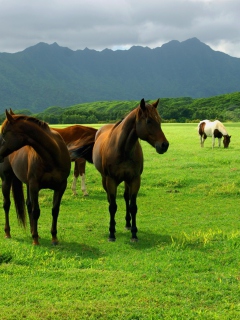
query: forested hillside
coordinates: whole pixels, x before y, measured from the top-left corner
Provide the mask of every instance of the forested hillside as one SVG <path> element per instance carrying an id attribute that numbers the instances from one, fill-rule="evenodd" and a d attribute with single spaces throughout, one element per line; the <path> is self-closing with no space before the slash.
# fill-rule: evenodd
<path id="1" fill-rule="evenodd" d="M 154 99 L 158 97 L 172 98 L 183 97 L 199 98 L 208 97 L 240 91 L 240 58 L 235 58 L 221 52 L 215 51 L 197 39 L 193 38 L 182 42 L 172 41 L 154 49 L 134 46 L 128 50 L 118 50 L 114 51 L 106 49 L 101 52 L 87 49 L 75 51 L 53 44 L 40 43 L 15 54 L 0 53 L 0 114 L 7 108 L 20 109 L 24 108 L 35 113 L 41 112 L 51 106 L 65 107 L 79 103 L 102 101 L 120 101 L 139 100 L 143 97 L 147 99 Z"/>
<path id="2" fill-rule="evenodd" d="M 215 96 L 208 98 L 203 98 L 195 99 L 187 97 L 177 98 L 162 98 L 158 107 L 159 112 L 164 122 L 198 122 L 199 120 L 208 119 L 212 120 L 217 119 L 221 121 L 240 121 L 240 92 L 236 92 L 229 94 Z M 51 124 L 72 124 L 77 123 L 81 124 L 102 123 L 115 122 L 121 119 L 130 111 L 138 105 L 140 101 L 134 101 L 106 101 L 89 103 L 79 104 L 65 108 L 57 107 L 49 107 L 44 112 L 32 114 L 38 118 L 43 120 Z M 29 110 L 24 109 L 20 110 L 14 109 L 14 112 L 18 113 L 31 114 Z M 1 121 L 5 120 L 5 115 L 1 114 Z"/>

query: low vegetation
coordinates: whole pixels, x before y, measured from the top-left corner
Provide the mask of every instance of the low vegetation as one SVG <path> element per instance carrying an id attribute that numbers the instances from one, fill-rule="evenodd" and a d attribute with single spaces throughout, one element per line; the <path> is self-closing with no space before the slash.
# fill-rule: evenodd
<path id="1" fill-rule="evenodd" d="M 106 195 L 102 188 L 100 175 L 92 165 L 87 165 L 87 184 L 90 197 L 83 197 L 79 188 L 79 196 L 73 196 L 71 191 L 72 173 L 69 177 L 68 186 L 63 198 L 59 219 L 58 232 L 60 244 L 53 247 L 50 242 L 51 208 L 52 194 L 51 190 L 42 190 L 40 194 L 41 216 L 39 220 L 40 246 L 32 246 L 29 229 L 23 230 L 18 225 L 13 204 L 11 210 L 12 239 L 4 239 L 4 213 L 0 214 L 0 223 L 2 231 L 0 235 L 0 308 L 1 320 L 34 319 L 125 319 L 129 320 L 178 319 L 238 319 L 240 311 L 240 267 L 239 263 L 240 249 L 239 209 L 240 200 L 239 123 L 225 123 L 232 140 L 228 149 L 215 147 L 212 151 L 210 138 L 205 141 L 205 147 L 201 148 L 195 124 L 163 123 L 163 129 L 170 143 L 169 151 L 163 155 L 157 154 L 153 148 L 142 142 L 145 158 L 141 187 L 138 198 L 138 213 L 137 218 L 139 242 L 135 243 L 130 242 L 130 232 L 125 230 L 123 188 L 119 186 L 118 201 L 116 242 L 112 243 L 108 242 L 108 234 L 109 216 Z"/>

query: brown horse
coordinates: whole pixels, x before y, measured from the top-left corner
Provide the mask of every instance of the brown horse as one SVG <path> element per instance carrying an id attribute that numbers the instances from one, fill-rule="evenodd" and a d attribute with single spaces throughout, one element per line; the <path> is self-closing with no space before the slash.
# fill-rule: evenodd
<path id="1" fill-rule="evenodd" d="M 131 230 L 133 241 L 137 241 L 137 228 L 136 224 L 137 204 L 137 196 L 140 186 L 140 177 L 143 170 L 143 155 L 141 146 L 139 142 L 139 138 L 146 141 L 156 149 L 157 153 L 162 154 L 168 150 L 169 144 L 161 128 L 161 119 L 157 111 L 159 100 L 151 104 L 147 103 L 142 99 L 139 106 L 128 114 L 123 120 L 113 125 L 106 125 L 99 129 L 96 135 L 95 143 L 69 150 L 72 158 L 80 156 L 86 156 L 92 154 L 92 160 L 97 170 L 101 173 L 103 186 L 107 194 L 107 198 L 109 203 L 110 223 L 109 232 L 109 241 L 115 241 L 115 215 L 117 210 L 116 197 L 118 185 L 123 181 L 125 185 L 124 197 L 126 205 L 126 228 Z"/>
<path id="2" fill-rule="evenodd" d="M 58 132 L 62 137 L 67 145 L 71 144 L 75 141 L 79 139 L 87 137 L 92 138 L 92 141 L 96 140 L 95 139 L 95 135 L 97 131 L 97 129 L 90 127 L 79 125 L 74 125 L 64 128 L 51 128 L 54 130 Z M 76 189 L 77 179 L 80 174 L 81 178 L 81 189 L 83 193 L 84 197 L 85 196 L 89 195 L 86 189 L 85 178 L 85 174 L 86 160 L 83 158 L 79 158 L 75 160 L 74 169 L 74 176 L 72 186 L 72 190 L 75 196 L 76 194 Z"/>
<path id="3" fill-rule="evenodd" d="M 0 175 L 2 179 L 2 190 L 4 199 L 5 223 L 5 237 L 11 238 L 9 220 L 10 196 L 10 189 L 12 187 L 15 204 L 18 217 L 21 223 L 25 226 L 25 209 L 22 185 L 24 182 L 27 186 L 27 200 L 26 202 L 28 211 L 33 242 L 34 245 L 39 245 L 38 225 L 38 221 L 40 214 L 40 209 L 38 199 L 40 189 L 54 189 L 52 213 L 52 224 L 51 231 L 53 244 L 57 244 L 57 223 L 61 200 L 67 185 L 67 179 L 69 175 L 71 167 L 71 163 L 68 150 L 65 143 L 59 134 L 49 128 L 48 124 L 33 117 L 10 114 L 6 109 L 6 118 L 2 125 L 1 133 L 2 132 L 0 148 Z"/>

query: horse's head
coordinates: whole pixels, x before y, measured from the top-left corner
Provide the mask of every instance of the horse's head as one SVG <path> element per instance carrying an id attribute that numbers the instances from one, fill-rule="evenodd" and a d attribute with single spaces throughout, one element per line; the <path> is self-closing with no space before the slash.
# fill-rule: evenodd
<path id="1" fill-rule="evenodd" d="M 0 162 L 3 162 L 4 157 L 8 156 L 8 155 L 24 146 L 23 139 L 21 132 L 19 132 L 15 130 L 13 130 L 13 126 L 15 125 L 16 121 L 13 115 L 6 110 L 6 118 L 3 123 L 1 128 L 0 147 Z"/>
<path id="2" fill-rule="evenodd" d="M 224 135 L 223 138 L 223 142 L 224 148 L 228 148 L 228 147 L 230 143 L 231 135 L 230 137 L 227 133 L 227 135 Z"/>
<path id="3" fill-rule="evenodd" d="M 137 107 L 137 112 L 136 131 L 139 138 L 146 141 L 151 145 L 156 148 L 156 151 L 161 154 L 165 153 L 168 149 L 169 143 L 164 134 L 161 128 L 161 119 L 158 113 L 157 108 L 159 101 L 159 99 L 155 102 L 151 104 L 145 103 L 144 99 L 142 99 L 138 108 Z"/>

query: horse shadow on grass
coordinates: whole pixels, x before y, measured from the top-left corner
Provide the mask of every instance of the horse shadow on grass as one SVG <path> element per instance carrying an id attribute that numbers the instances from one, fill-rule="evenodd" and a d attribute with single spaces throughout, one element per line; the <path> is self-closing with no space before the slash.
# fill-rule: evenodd
<path id="1" fill-rule="evenodd" d="M 40 238 L 39 242 L 41 242 L 39 246 L 33 246 L 31 243 L 31 237 L 26 236 L 25 238 L 20 238 L 16 237 L 13 239 L 20 243 L 21 243 L 38 248 L 41 250 L 53 251 L 55 250 L 59 252 L 64 256 L 68 257 L 80 257 L 85 258 L 98 259 L 98 257 L 102 255 L 97 247 L 88 245 L 86 243 L 82 243 L 73 241 L 60 240 L 58 244 L 54 245 L 52 244 L 50 239 L 46 238 Z"/>
<path id="2" fill-rule="evenodd" d="M 181 234 L 177 235 L 171 235 L 158 233 L 154 233 L 146 231 L 141 231 L 141 229 L 138 233 L 138 241 L 136 242 L 131 241 L 131 233 L 127 231 L 125 232 L 117 232 L 116 235 L 117 241 L 122 241 L 134 249 L 139 250 L 145 250 L 151 248 L 160 247 L 164 248 L 165 247 L 170 247 L 183 250 L 186 249 L 202 251 L 207 249 L 206 246 L 200 238 L 197 238 L 191 241 L 187 241 Z"/>

